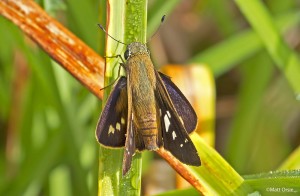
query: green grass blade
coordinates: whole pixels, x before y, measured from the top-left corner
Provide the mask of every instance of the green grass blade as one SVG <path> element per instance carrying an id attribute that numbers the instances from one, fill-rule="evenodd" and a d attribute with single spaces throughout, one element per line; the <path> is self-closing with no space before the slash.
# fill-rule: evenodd
<path id="1" fill-rule="evenodd" d="M 245 63 L 244 69 L 243 82 L 239 96 L 238 101 L 237 110 L 234 117 L 228 143 L 229 145 L 226 151 L 227 156 L 226 156 L 228 160 L 237 171 L 241 172 L 245 172 L 246 168 L 249 164 L 249 156 L 253 150 L 253 146 L 256 146 L 255 142 L 259 140 L 256 138 L 258 134 L 255 128 L 256 123 L 259 117 L 259 113 L 263 102 L 263 99 L 274 69 L 273 68 L 271 60 L 267 57 L 265 52 Z"/>
<path id="2" fill-rule="evenodd" d="M 99 155 L 99 162 L 98 185 L 98 195 L 120 195 L 120 187 L 122 183 L 122 165 L 123 149 L 111 149 L 100 146 Z M 119 3 L 116 1 L 111 1 L 106 3 L 111 6 L 108 10 L 109 18 L 107 26 L 110 25 L 107 32 L 118 40 L 123 40 L 124 28 L 123 22 L 124 12 L 124 1 L 119 1 Z M 114 77 L 117 77 L 116 69 L 113 68 L 118 65 L 118 59 L 112 58 L 108 58 L 106 61 L 105 85 L 109 85 L 114 79 Z M 107 38 L 106 56 L 112 56 L 118 54 L 122 54 L 123 50 L 123 46 L 118 43 L 110 38 L 106 36 Z M 102 102 L 103 106 L 109 94 L 110 89 L 107 88 L 104 92 L 104 97 Z"/>
<path id="3" fill-rule="evenodd" d="M 246 182 L 254 188 L 261 195 L 299 195 L 300 191 L 300 170 L 288 170 L 284 171 L 278 171 L 253 175 L 245 176 Z"/>
<path id="4" fill-rule="evenodd" d="M 91 47 L 94 49 L 97 48 L 96 36 L 99 32 L 100 31 L 97 25 L 98 21 L 97 14 L 98 4 L 97 6 L 97 1 L 86 1 L 66 0 L 66 4 L 69 10 L 68 15 L 69 19 L 74 22 L 70 22 L 70 29 L 86 43 Z M 84 17 L 83 14 L 83 10 L 84 12 Z"/>
<path id="5" fill-rule="evenodd" d="M 211 195 L 246 195 L 254 191 L 248 184 L 244 182 L 244 180 L 215 150 L 204 142 L 201 137 L 197 134 L 192 134 L 191 137 L 193 142 L 196 147 L 202 161 L 202 165 L 199 167 L 186 166 L 186 168 L 198 178 L 202 185 L 204 190 L 204 194 Z"/>
<path id="6" fill-rule="evenodd" d="M 300 92 L 300 84 L 299 80 L 300 76 L 300 61 L 298 56 L 284 41 L 277 28 L 273 19 L 264 4 L 259 0 L 246 1 L 242 0 L 235 0 L 236 3 L 248 21 L 261 39 L 265 47 L 271 56 L 273 60 L 276 64 L 281 70 L 286 77 L 294 91 L 297 96 Z"/>
<path id="7" fill-rule="evenodd" d="M 199 192 L 193 188 L 189 188 L 187 189 L 175 190 L 166 192 L 159 194 L 155 195 L 158 196 L 181 196 L 185 195 L 190 196 L 199 196 Z"/>
<path id="8" fill-rule="evenodd" d="M 228 38 L 224 41 L 204 51 L 193 57 L 190 61 L 191 62 L 206 63 L 211 69 L 215 76 L 218 76 L 226 72 L 247 58 L 251 57 L 260 50 L 263 49 L 263 44 L 256 33 L 251 30 L 247 30 L 238 34 Z M 289 28 L 299 23 L 300 19 L 300 13 L 297 11 L 286 13 L 276 17 L 276 24 L 282 33 Z"/>
<path id="9" fill-rule="evenodd" d="M 296 169 L 300 168 L 300 147 L 298 147 L 295 151 L 291 153 L 289 157 L 285 160 L 279 168 L 279 169 L 283 170 L 281 169 Z"/>
<path id="10" fill-rule="evenodd" d="M 123 150 L 107 149 L 109 148 L 100 147 L 99 180 L 98 178 L 99 186 L 99 195 L 108 195 L 112 194 L 117 195 L 139 195 L 141 191 L 141 155 L 137 153 L 133 158 L 131 168 L 124 178 L 122 175 L 122 170 Z M 109 13 L 109 20 L 107 21 L 108 31 L 109 34 L 117 39 L 129 44 L 134 41 L 146 42 L 147 12 L 147 2 L 146 0 L 135 2 L 137 1 L 132 1 L 128 2 L 126 1 L 112 0 L 108 2 L 109 8 L 108 15 Z M 105 78 L 106 77 L 105 85 L 110 84 L 117 76 L 117 72 L 120 61 L 120 59 L 113 58 L 115 59 L 107 59 Z M 111 56 L 119 54 L 123 56 L 125 46 L 109 38 L 107 40 L 106 56 Z M 106 98 L 110 92 L 106 91 L 105 96 Z"/>
<path id="11" fill-rule="evenodd" d="M 231 22 L 234 20 L 234 16 L 233 12 L 228 12 L 229 10 L 228 2 L 227 1 L 211 0 L 206 2 L 208 5 L 206 9 L 208 8 L 209 10 L 204 11 L 207 12 L 212 12 L 210 13 L 213 17 L 213 21 L 215 22 L 219 32 L 223 35 L 228 35 L 232 34 L 232 32 L 236 31 L 238 27 L 237 23 Z"/>
<path id="12" fill-rule="evenodd" d="M 66 149 L 66 157 L 64 160 L 71 169 L 73 178 L 73 185 L 72 190 L 81 195 L 85 195 L 89 194 L 86 184 L 82 179 L 86 179 L 85 172 L 81 166 L 78 147 L 75 136 L 79 129 L 80 125 L 74 126 L 73 122 L 76 115 L 71 112 L 71 108 L 75 108 L 71 102 L 67 104 L 66 96 L 66 92 L 73 92 L 68 85 L 61 88 L 58 78 L 54 73 L 50 58 L 42 52 L 38 50 L 32 49 L 31 45 L 26 45 L 22 34 L 15 34 L 15 40 L 18 46 L 21 50 L 31 68 L 32 74 L 32 82 L 35 84 L 32 97 L 33 102 L 29 101 L 25 111 L 31 110 L 23 114 L 24 118 L 24 126 L 21 127 L 22 152 L 26 159 L 20 161 L 20 171 L 25 172 L 14 177 L 8 184 L 7 188 L 19 195 L 31 187 L 36 185 L 37 182 L 42 183 L 46 181 L 47 176 L 52 169 L 59 161 L 62 148 Z M 60 126 L 54 128 L 52 123 L 48 122 L 47 116 L 51 112 L 57 115 L 57 119 L 64 123 Z M 45 136 L 48 140 L 41 140 L 41 135 Z M 64 76 L 64 83 L 68 79 Z M 61 138 L 68 138 L 67 142 L 64 140 Z M 69 80 L 72 77 L 67 75 Z M 55 65 L 55 68 L 61 69 Z M 42 110 L 40 107 L 42 104 Z M 49 138 L 54 138 L 53 140 Z"/>

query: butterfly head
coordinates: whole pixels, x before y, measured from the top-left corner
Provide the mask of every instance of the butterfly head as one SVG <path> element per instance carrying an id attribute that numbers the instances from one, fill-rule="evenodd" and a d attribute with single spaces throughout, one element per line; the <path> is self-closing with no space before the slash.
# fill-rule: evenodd
<path id="1" fill-rule="evenodd" d="M 124 54 L 124 58 L 127 60 L 131 57 L 136 55 L 145 54 L 149 55 L 150 53 L 146 45 L 147 44 L 145 44 L 138 42 L 133 42 L 128 45 L 126 50 Z"/>

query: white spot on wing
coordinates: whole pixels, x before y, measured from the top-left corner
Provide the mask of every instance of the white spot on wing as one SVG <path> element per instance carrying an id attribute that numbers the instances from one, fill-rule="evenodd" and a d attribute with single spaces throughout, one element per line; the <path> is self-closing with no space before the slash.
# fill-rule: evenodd
<path id="1" fill-rule="evenodd" d="M 121 125 L 120 127 L 120 123 L 117 123 L 116 126 L 116 130 L 120 131 Z"/>
<path id="2" fill-rule="evenodd" d="M 108 135 L 109 134 L 111 133 L 114 134 L 115 130 L 111 124 L 109 127 Z"/>
<path id="3" fill-rule="evenodd" d="M 121 118 L 121 124 L 125 124 L 125 119 L 123 118 Z"/>
<path id="4" fill-rule="evenodd" d="M 174 141 L 177 136 L 174 130 L 172 133 L 172 134 L 173 139 Z"/>
<path id="5" fill-rule="evenodd" d="M 165 127 L 167 133 L 169 130 L 170 123 L 169 119 L 167 115 L 165 115 L 164 117 Z"/>
<path id="6" fill-rule="evenodd" d="M 183 144 L 180 144 L 180 147 L 183 147 Z"/>
<path id="7" fill-rule="evenodd" d="M 188 141 L 186 138 L 184 142 L 187 143 Z"/>
<path id="8" fill-rule="evenodd" d="M 169 118 L 171 118 L 171 115 L 169 111 L 166 111 Z"/>

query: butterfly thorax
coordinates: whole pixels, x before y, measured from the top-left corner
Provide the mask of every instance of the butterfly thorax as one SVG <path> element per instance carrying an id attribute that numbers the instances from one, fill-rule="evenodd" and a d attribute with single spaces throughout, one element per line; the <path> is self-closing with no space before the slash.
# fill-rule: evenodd
<path id="1" fill-rule="evenodd" d="M 138 42 L 134 42 L 128 45 L 126 50 L 125 55 L 126 60 L 128 60 L 134 56 L 141 55 L 151 56 L 150 55 L 150 53 L 146 45 L 142 43 Z"/>

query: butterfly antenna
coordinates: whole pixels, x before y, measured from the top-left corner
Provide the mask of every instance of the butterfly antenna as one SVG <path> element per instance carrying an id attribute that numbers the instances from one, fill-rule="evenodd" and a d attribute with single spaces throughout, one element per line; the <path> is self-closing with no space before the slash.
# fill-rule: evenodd
<path id="1" fill-rule="evenodd" d="M 128 45 L 116 39 L 109 34 L 107 32 L 104 27 L 100 24 L 98 24 L 99 28 L 108 36 L 117 42 L 122 44 L 126 45 Z"/>
<path id="2" fill-rule="evenodd" d="M 158 28 L 157 29 L 147 42 L 146 44 L 150 42 L 152 38 L 156 35 L 160 28 L 165 19 L 166 15 L 163 15 L 162 19 L 161 17 L 161 22 Z"/>

